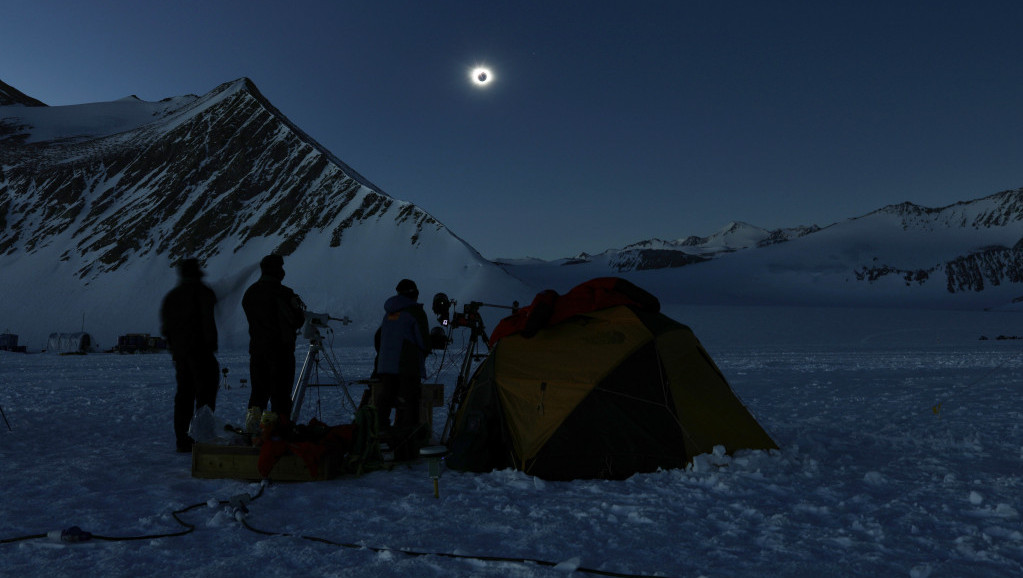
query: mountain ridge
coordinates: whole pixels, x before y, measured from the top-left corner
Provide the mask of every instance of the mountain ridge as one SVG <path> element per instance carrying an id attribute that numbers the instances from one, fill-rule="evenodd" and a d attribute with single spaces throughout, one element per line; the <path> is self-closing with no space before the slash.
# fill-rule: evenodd
<path id="1" fill-rule="evenodd" d="M 0 106 L 4 106 L 19 105 L 33 107 L 44 107 L 48 105 L 25 94 L 17 89 L 7 84 L 0 80 Z"/>
<path id="2" fill-rule="evenodd" d="M 1023 288 L 1023 189 L 1010 189 L 970 201 L 962 201 L 942 207 L 930 208 L 907 202 L 885 206 L 864 215 L 822 227 L 814 225 L 769 231 L 745 223 L 733 222 L 707 237 L 688 236 L 677 241 L 647 240 L 594 255 L 583 254 L 555 261 L 501 261 L 502 267 L 534 285 L 553 278 L 556 289 L 567 289 L 572 281 L 592 276 L 621 275 L 640 284 L 663 286 L 679 300 L 706 303 L 729 303 L 903 306 L 970 308 L 1009 308 L 1019 303 Z M 685 295 L 673 287 L 686 286 Z"/>
<path id="3" fill-rule="evenodd" d="M 823 227 L 812 225 L 769 230 L 735 220 L 709 235 L 639 241 L 621 248 L 556 260 L 487 260 L 426 210 L 388 195 L 309 136 L 270 103 L 251 80 L 245 77 L 219 85 L 203 96 L 185 95 L 149 102 L 130 96 L 111 102 L 52 107 L 16 103 L 0 107 L 0 290 L 0 324 L 40 342 L 48 332 L 89 326 L 102 330 L 108 343 L 117 333 L 157 331 L 156 302 L 177 281 L 172 265 L 183 257 L 199 257 L 220 299 L 218 318 L 227 347 L 245 343 L 245 320 L 239 305 L 242 290 L 258 276 L 257 262 L 268 252 L 284 254 L 289 281 L 312 309 L 354 319 L 345 337 L 363 343 L 379 323 L 382 302 L 400 278 L 415 278 L 423 296 L 442 291 L 461 303 L 528 303 L 539 289 L 565 290 L 592 277 L 623 276 L 658 296 L 664 305 L 803 305 L 905 307 L 1013 310 L 1023 297 L 1023 188 L 932 209 L 906 201 Z M 489 327 L 506 312 L 483 310 Z"/>
<path id="4" fill-rule="evenodd" d="M 116 280 L 140 293 L 127 307 L 139 321 L 109 322 L 113 331 L 156 331 L 154 299 L 176 282 L 172 264 L 185 257 L 197 257 L 223 287 L 222 301 L 233 302 L 224 316 L 236 340 L 244 340 L 244 326 L 235 303 L 262 255 L 273 252 L 286 256 L 290 280 L 313 287 L 304 293 L 310 306 L 348 314 L 368 328 L 378 315 L 362 310 L 371 295 L 388 295 L 401 277 L 416 277 L 424 286 L 441 277 L 470 291 L 483 282 L 505 284 L 504 297 L 529 292 L 423 209 L 374 189 L 372 183 L 308 136 L 269 103 L 249 79 L 244 78 L 221 84 L 202 97 L 174 97 L 151 103 L 129 98 L 111 102 L 31 110 L 22 106 L 0 107 L 0 263 L 6 274 L 0 281 L 0 289 L 17 303 L 44 312 L 38 320 L 14 325 L 58 325 L 57 318 L 76 316 L 47 312 L 55 301 L 92 312 L 90 318 L 114 318 L 118 312 L 112 305 L 89 302 L 87 294 L 98 287 L 114 286 Z M 369 276 L 323 275 L 326 262 L 348 271 L 373 271 Z M 0 317 L 19 317 L 6 306 Z"/>
<path id="5" fill-rule="evenodd" d="M 41 223 L 31 235 L 33 221 L 24 217 L 14 221 L 9 235 L 0 242 L 0 253 L 10 252 L 22 240 L 30 253 L 37 245 L 85 215 L 72 236 L 83 240 L 78 248 L 86 254 L 99 253 L 95 263 L 80 270 L 82 276 L 106 272 L 124 263 L 130 251 L 146 255 L 149 249 L 132 240 L 165 223 L 174 223 L 154 250 L 169 251 L 173 259 L 191 255 L 204 261 L 219 249 L 219 242 L 237 233 L 242 244 L 252 238 L 287 231 L 286 237 L 275 250 L 288 256 L 311 229 L 322 229 L 330 223 L 323 215 L 335 215 L 353 201 L 358 207 L 331 231 L 331 246 L 338 246 L 345 229 L 391 207 L 396 201 L 374 188 L 373 184 L 336 158 L 280 114 L 247 78 L 220 85 L 205 96 L 165 112 L 151 122 L 126 131 L 57 146 L 60 160 L 32 164 L 33 171 L 56 173 L 51 180 L 60 185 L 43 192 L 35 211 L 21 211 L 24 216 L 41 213 Z M 206 138 L 223 144 L 238 139 L 270 144 L 255 162 L 236 163 L 207 147 L 203 158 L 192 154 L 194 143 L 187 136 L 196 126 L 209 121 L 211 113 L 222 119 L 240 116 L 221 114 L 220 107 L 235 108 L 248 107 L 243 116 L 249 119 L 263 117 L 253 106 L 260 105 L 294 132 L 284 137 L 295 142 L 282 145 L 266 135 L 267 120 L 213 123 Z M 117 216 L 124 206 L 148 201 L 157 203 L 158 213 L 138 220 L 136 227 Z M 304 203 L 296 189 L 326 185 L 341 198 L 331 203 L 323 195 Z M 9 189 L 41 191 L 37 183 L 30 183 L 32 176 L 7 169 Z M 418 228 L 441 225 L 432 216 L 404 204 L 401 217 L 415 219 Z M 112 184 L 105 194 L 89 197 L 98 185 L 97 178 Z M 0 206 L 0 219 L 11 219 L 13 200 Z M 286 161 L 289 146 L 299 146 L 302 159 Z M 269 167 L 282 162 L 287 163 L 286 171 L 272 171 L 264 178 Z M 145 199 L 154 187 L 164 193 L 160 200 Z M 235 154 L 237 145 L 222 148 Z M 322 156 L 315 159 L 310 147 Z M 246 211 L 248 203 L 258 206 Z"/>

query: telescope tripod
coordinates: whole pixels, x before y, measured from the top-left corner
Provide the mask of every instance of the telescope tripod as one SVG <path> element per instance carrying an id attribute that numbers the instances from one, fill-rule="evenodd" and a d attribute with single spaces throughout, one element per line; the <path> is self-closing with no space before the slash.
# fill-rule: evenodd
<path id="1" fill-rule="evenodd" d="M 323 339 L 318 327 L 324 327 L 330 320 L 339 321 L 346 325 L 350 324 L 351 320 L 347 317 L 340 319 L 330 317 L 325 314 L 316 314 L 307 312 L 305 325 L 303 327 L 303 336 L 309 340 L 310 346 L 295 384 L 291 396 L 292 402 L 291 419 L 292 423 L 297 423 L 306 392 L 309 387 L 323 387 L 328 386 L 339 387 L 342 391 L 349 407 L 354 411 L 357 407 L 347 388 L 347 384 L 341 373 L 337 362 L 331 354 L 323 349 Z M 321 361 L 325 361 L 332 376 L 336 380 L 336 384 L 329 384 L 309 383 L 314 372 L 318 375 Z"/>
<path id="2" fill-rule="evenodd" d="M 460 369 L 448 408 L 448 414 L 440 440 L 440 444 L 446 444 L 454 423 L 455 415 L 466 397 L 474 361 L 485 358 L 490 349 L 489 344 L 485 338 L 486 332 L 481 318 L 471 325 L 471 334 Z M 485 352 L 479 353 L 479 343 L 483 344 Z"/>

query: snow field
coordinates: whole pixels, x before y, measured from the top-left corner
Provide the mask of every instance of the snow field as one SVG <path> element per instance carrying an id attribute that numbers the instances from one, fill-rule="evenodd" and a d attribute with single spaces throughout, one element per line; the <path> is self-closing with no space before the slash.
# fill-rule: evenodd
<path id="1" fill-rule="evenodd" d="M 708 350 L 736 391 L 782 448 L 775 452 L 746 451 L 729 457 L 718 451 L 696 457 L 690 468 L 638 475 L 624 481 L 545 482 L 510 470 L 481 475 L 443 471 L 437 500 L 424 462 L 327 482 L 269 485 L 243 518 L 254 528 L 285 535 L 269 536 L 248 531 L 220 501 L 242 493 L 256 494 L 258 483 L 191 478 L 188 456 L 174 453 L 171 430 L 172 366 L 166 355 L 64 357 L 0 353 L 0 402 L 14 431 L 0 424 L 0 541 L 75 525 L 103 536 L 128 537 L 182 532 L 171 512 L 202 503 L 180 517 L 197 528 L 185 536 L 66 544 L 39 539 L 0 543 L 0 573 L 33 576 L 105 575 L 246 576 L 547 576 L 586 575 L 586 569 L 657 576 L 1016 576 L 1023 572 L 1023 425 L 1023 342 L 966 340 L 936 344 L 929 338 L 894 344 L 838 337 L 811 345 L 745 340 L 728 343 L 708 330 Z M 232 389 L 220 391 L 217 416 L 240 421 L 249 391 L 237 386 L 248 373 L 245 352 L 221 354 Z M 307 394 L 304 418 L 319 405 L 326 422 L 344 419 L 337 391 L 317 390 Z M 372 362 L 371 348 L 336 349 L 348 380 L 366 377 Z M 399 551 L 538 560 L 552 564 L 409 555 Z M 436 410 L 434 431 L 443 427 L 444 409 Z M 453 384 L 453 370 L 446 369 L 440 381 Z"/>

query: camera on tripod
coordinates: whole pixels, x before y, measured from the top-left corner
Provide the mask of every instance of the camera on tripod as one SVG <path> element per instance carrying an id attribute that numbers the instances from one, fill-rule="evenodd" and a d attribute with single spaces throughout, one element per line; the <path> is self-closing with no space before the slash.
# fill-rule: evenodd
<path id="1" fill-rule="evenodd" d="M 458 301 L 450 300 L 445 293 L 437 293 L 433 299 L 432 308 L 441 326 L 431 331 L 431 348 L 436 349 L 444 349 L 450 341 L 450 336 L 444 332 L 455 328 L 464 327 L 480 333 L 484 332 L 483 320 L 479 310 L 483 303 L 474 301 L 463 306 L 462 312 L 455 311 L 452 315 L 451 308 L 456 305 Z"/>
<path id="2" fill-rule="evenodd" d="M 447 420 L 441 438 L 441 443 L 446 443 L 456 410 L 464 399 L 471 371 L 475 362 L 485 357 L 486 353 L 479 353 L 478 346 L 482 345 L 488 353 L 491 347 L 486 339 L 486 331 L 480 311 L 480 307 L 491 307 L 511 310 L 514 315 L 519 307 L 517 300 L 510 306 L 492 304 L 474 301 L 464 305 L 461 312 L 456 312 L 452 315 L 451 308 L 458 303 L 449 299 L 445 293 L 436 293 L 433 299 L 432 308 L 441 326 L 433 329 L 430 335 L 432 349 L 446 349 L 451 340 L 451 334 L 454 328 L 465 327 L 471 329 L 454 392 L 449 403 Z"/>
<path id="3" fill-rule="evenodd" d="M 441 326 L 434 329 L 431 333 L 431 345 L 433 349 L 444 349 L 451 340 L 449 335 L 452 329 L 462 327 L 469 328 L 474 336 L 482 336 L 486 332 L 483 319 L 480 310 L 481 306 L 508 309 L 514 313 L 518 311 L 518 302 L 513 302 L 512 306 L 497 305 L 474 301 L 464 305 L 461 312 L 456 311 L 452 314 L 451 310 L 453 306 L 458 305 L 456 301 L 449 299 L 445 293 L 436 293 L 433 299 L 432 308 Z"/>

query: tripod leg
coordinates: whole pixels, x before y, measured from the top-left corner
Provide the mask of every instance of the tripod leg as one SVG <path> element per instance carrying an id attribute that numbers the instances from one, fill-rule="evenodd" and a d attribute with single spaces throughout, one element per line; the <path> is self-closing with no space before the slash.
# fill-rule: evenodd
<path id="1" fill-rule="evenodd" d="M 477 350 L 477 342 L 482 340 L 482 335 L 474 327 L 460 370 L 448 409 L 448 415 L 440 439 L 440 444 L 446 444 L 452 431 L 456 414 L 460 408 L 466 395 L 474 360 Z"/>
<path id="2" fill-rule="evenodd" d="M 311 369 L 317 362 L 317 357 L 319 350 L 319 346 L 312 343 L 305 359 L 299 376 L 294 386 L 292 394 L 292 406 L 291 419 L 292 423 L 297 423 L 304 398 L 305 392 L 311 373 Z"/>
<path id="3" fill-rule="evenodd" d="M 13 431 L 12 427 L 7 419 L 2 407 L 1 405 L 0 407 L 0 416 L 2 416 L 5 423 L 10 431 Z"/>

